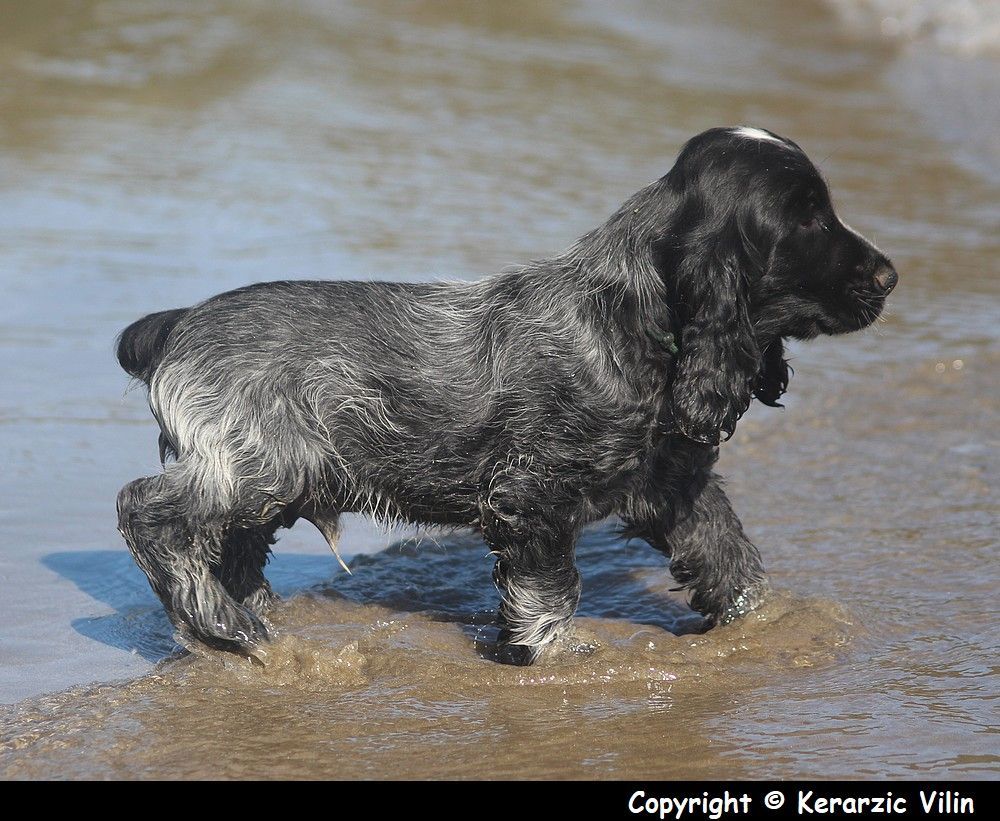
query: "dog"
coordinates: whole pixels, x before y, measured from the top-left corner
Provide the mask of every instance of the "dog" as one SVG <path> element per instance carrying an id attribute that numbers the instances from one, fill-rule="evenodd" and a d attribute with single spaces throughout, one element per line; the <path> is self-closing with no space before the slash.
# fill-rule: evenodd
<path id="1" fill-rule="evenodd" d="M 875 321 L 899 277 L 887 256 L 836 216 L 825 181 L 798 145 L 767 130 L 738 127 L 706 130 L 686 143 L 669 173 L 634 195 L 606 221 L 561 254 L 472 282 L 282 281 L 256 284 L 210 298 L 197 306 L 153 313 L 123 330 L 116 351 L 123 370 L 148 386 L 150 407 L 160 429 L 161 474 L 127 483 L 118 497 L 119 529 L 183 640 L 251 656 L 268 637 L 265 615 L 274 598 L 263 572 L 277 530 L 303 518 L 314 523 L 335 550 L 340 514 L 359 511 L 385 521 L 476 529 L 496 557 L 493 577 L 500 594 L 498 660 L 528 665 L 570 626 L 582 591 L 573 546 L 584 525 L 616 515 L 626 536 L 641 538 L 671 559 L 670 570 L 709 625 L 728 623 L 760 606 L 769 588 L 760 555 L 746 535 L 712 466 L 753 398 L 776 408 L 789 383 L 783 340 L 849 333 Z"/>

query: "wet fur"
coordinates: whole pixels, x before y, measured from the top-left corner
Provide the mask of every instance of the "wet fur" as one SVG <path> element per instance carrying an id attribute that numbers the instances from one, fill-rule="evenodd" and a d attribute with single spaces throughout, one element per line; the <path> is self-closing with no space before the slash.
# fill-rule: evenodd
<path id="1" fill-rule="evenodd" d="M 494 579 L 501 593 L 501 658 L 524 664 L 568 628 L 582 588 L 573 545 L 585 524 L 617 514 L 627 531 L 672 558 L 671 571 L 710 623 L 739 617 L 758 605 L 768 590 L 763 566 L 713 471 L 721 438 L 730 436 L 753 397 L 774 406 L 789 383 L 781 338 L 851 331 L 874 320 L 885 293 L 872 294 L 871 279 L 889 260 L 833 217 L 825 185 L 798 146 L 766 132 L 713 129 L 687 143 L 671 173 L 634 195 L 607 221 L 560 255 L 470 283 L 411 284 L 380 282 L 294 281 L 261 283 L 214 297 L 195 307 L 152 314 L 128 327 L 119 338 L 118 359 L 129 373 L 147 383 L 165 465 L 162 474 L 128 483 L 118 500 L 120 532 L 182 635 L 220 648 L 249 653 L 268 636 L 263 617 L 273 597 L 262 573 L 276 530 L 306 517 L 334 544 L 339 513 L 362 512 L 384 520 L 475 528 L 497 556 Z M 821 235 L 803 224 L 805 212 L 827 213 Z"/>

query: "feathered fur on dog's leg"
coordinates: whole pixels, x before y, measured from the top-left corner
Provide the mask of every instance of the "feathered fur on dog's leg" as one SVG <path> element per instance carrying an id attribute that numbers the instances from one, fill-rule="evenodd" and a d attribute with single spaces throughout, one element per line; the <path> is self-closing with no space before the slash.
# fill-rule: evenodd
<path id="1" fill-rule="evenodd" d="M 499 615 L 501 630 L 498 640 L 499 650 L 498 661 L 520 665 L 532 664 L 545 646 L 566 633 L 570 626 L 580 600 L 581 580 L 573 559 L 573 545 L 564 542 L 558 549 L 559 555 L 555 561 L 545 564 L 538 564 L 524 555 L 533 549 L 507 549 L 496 562 L 493 574 L 494 581 L 501 595 Z"/>
<path id="2" fill-rule="evenodd" d="M 271 608 L 277 598 L 271 589 L 263 571 L 271 552 L 271 546 L 275 541 L 274 534 L 281 522 L 277 519 L 267 525 L 251 528 L 232 528 L 224 536 L 219 562 L 212 565 L 212 573 L 223 585 L 232 598 L 257 615 L 263 617 Z"/>
<path id="3" fill-rule="evenodd" d="M 211 569 L 222 560 L 222 543 L 226 528 L 220 520 L 205 516 L 194 517 L 189 505 L 191 495 L 172 465 L 160 476 L 135 480 L 124 487 L 118 497 L 119 528 L 133 556 L 162 602 L 182 638 L 188 641 L 195 639 L 215 648 L 251 654 L 258 643 L 268 638 L 268 631 L 258 616 L 232 598 Z"/>
<path id="4" fill-rule="evenodd" d="M 717 476 L 712 474 L 699 494 L 695 497 L 688 513 L 677 518 L 672 529 L 664 536 L 671 555 L 671 573 L 678 582 L 691 591 L 691 606 L 712 622 L 726 624 L 756 609 L 767 596 L 769 585 L 758 550 L 746 536 Z"/>
<path id="5" fill-rule="evenodd" d="M 723 489 L 721 479 L 709 468 L 715 459 L 713 453 L 705 455 L 704 462 L 686 460 L 671 467 L 675 470 L 692 469 L 690 481 L 672 484 L 678 490 L 669 496 L 651 488 L 625 517 L 627 533 L 644 539 L 671 558 L 670 572 L 682 586 L 691 591 L 691 607 L 706 617 L 709 626 L 716 623 L 726 624 L 752 611 L 763 602 L 769 591 L 769 585 L 758 550 L 748 538 Z"/>
<path id="6" fill-rule="evenodd" d="M 531 481 L 507 476 L 498 482 L 495 478 L 483 507 L 482 521 L 485 540 L 497 557 L 493 577 L 501 596 L 499 649 L 498 660 L 512 664 L 527 665 L 535 661 L 542 649 L 567 631 L 578 606 L 581 592 L 581 580 L 575 564 L 574 546 L 577 534 L 569 519 L 538 505 L 543 491 Z"/>

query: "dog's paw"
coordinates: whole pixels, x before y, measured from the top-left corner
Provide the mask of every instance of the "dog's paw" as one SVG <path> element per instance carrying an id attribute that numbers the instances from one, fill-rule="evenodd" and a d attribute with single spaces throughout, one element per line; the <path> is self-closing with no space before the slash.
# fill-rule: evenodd
<path id="1" fill-rule="evenodd" d="M 270 639 L 270 632 L 264 621 L 254 613 L 242 606 L 232 605 L 209 621 L 200 623 L 196 626 L 189 623 L 178 624 L 178 634 L 184 644 L 189 646 L 194 643 L 200 643 L 214 649 L 256 659 L 260 647 Z"/>
<path id="2" fill-rule="evenodd" d="M 515 666 L 529 666 L 533 664 L 539 655 L 539 647 L 511 643 L 512 634 L 508 628 L 501 628 L 494 643 L 490 649 L 488 657 L 499 663 Z"/>
<path id="3" fill-rule="evenodd" d="M 758 608 L 765 602 L 770 592 L 770 586 L 765 583 L 754 587 L 741 588 L 732 595 L 726 605 L 714 620 L 719 625 L 728 625 L 736 620 L 744 617 Z"/>
<path id="4" fill-rule="evenodd" d="M 497 646 L 494 660 L 499 663 L 514 666 L 531 666 L 535 661 L 538 655 L 537 648 L 521 645 L 504 644 Z"/>
<path id="5" fill-rule="evenodd" d="M 486 656 L 497 662 L 514 666 L 529 666 L 539 664 L 544 664 L 593 655 L 600 648 L 600 642 L 590 634 L 565 633 L 544 644 L 533 646 L 510 643 L 510 631 L 502 630 L 496 642 Z"/>

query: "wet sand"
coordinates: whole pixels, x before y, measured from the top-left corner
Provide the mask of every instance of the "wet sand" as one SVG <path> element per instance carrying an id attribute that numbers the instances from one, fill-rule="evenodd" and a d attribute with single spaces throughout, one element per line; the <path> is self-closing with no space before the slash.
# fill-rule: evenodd
<path id="1" fill-rule="evenodd" d="M 997 770 L 997 345 L 1000 172 L 993 143 L 980 137 L 996 121 L 968 90 L 997 89 L 992 45 L 957 46 L 947 27 L 885 37 L 818 4 L 680 4 L 667 15 L 659 4 L 507 4 L 504 10 L 460 4 L 293 6 L 221 2 L 179 15 L 169 4 L 57 3 L 1 6 L 9 22 L 0 38 L 0 382 L 0 446 L 7 457 L 0 492 L 0 701 L 0 770 L 2 777 L 865 777 L 996 777 Z M 245 282 L 289 276 L 416 278 L 473 276 L 554 251 L 603 219 L 626 195 L 667 170 L 684 138 L 714 124 L 758 124 L 795 138 L 826 171 L 841 214 L 891 253 L 902 278 L 884 323 L 867 333 L 795 346 L 787 409 L 753 408 L 723 452 L 721 472 L 779 593 L 748 621 L 701 635 L 659 556 L 640 542 L 623 544 L 607 526 L 588 533 L 580 548 L 585 595 L 575 643 L 527 671 L 484 660 L 495 597 L 484 547 L 470 538 L 437 535 L 418 544 L 356 523 L 341 542 L 355 575 L 342 574 L 318 534 L 301 525 L 280 540 L 270 574 L 286 600 L 274 617 L 280 634 L 264 667 L 207 653 L 176 657 L 168 623 L 114 531 L 114 494 L 126 480 L 156 471 L 155 429 L 140 391 L 128 392 L 110 352 L 115 333 L 141 313 L 189 303 Z"/>

